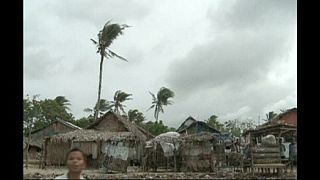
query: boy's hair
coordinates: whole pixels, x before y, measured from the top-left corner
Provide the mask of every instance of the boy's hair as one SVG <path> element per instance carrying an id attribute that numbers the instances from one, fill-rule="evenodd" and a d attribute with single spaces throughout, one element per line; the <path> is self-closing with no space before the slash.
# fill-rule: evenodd
<path id="1" fill-rule="evenodd" d="M 74 147 L 72 148 L 67 152 L 66 157 L 66 162 L 68 159 L 68 157 L 71 152 L 73 152 L 77 151 L 81 153 L 85 162 L 87 161 L 87 157 L 85 153 L 79 148 L 78 147 Z"/>

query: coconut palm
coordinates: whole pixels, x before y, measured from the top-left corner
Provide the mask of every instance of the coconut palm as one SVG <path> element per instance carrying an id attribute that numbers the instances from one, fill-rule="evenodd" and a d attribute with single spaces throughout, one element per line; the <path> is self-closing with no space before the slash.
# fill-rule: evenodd
<path id="1" fill-rule="evenodd" d="M 131 100 L 133 99 L 129 97 L 133 95 L 132 94 L 128 94 L 124 92 L 123 92 L 120 90 L 119 90 L 115 92 L 114 99 L 113 101 L 109 101 L 110 103 L 110 107 L 115 113 L 120 114 L 120 109 L 125 115 L 124 107 L 126 107 L 126 106 L 122 104 L 122 103 L 127 100 Z"/>
<path id="2" fill-rule="evenodd" d="M 156 122 L 158 121 L 159 113 L 162 112 L 162 113 L 164 112 L 163 107 L 169 105 L 173 103 L 174 102 L 168 99 L 174 97 L 174 92 L 169 89 L 165 87 L 162 87 L 158 92 L 156 97 L 153 93 L 149 92 L 151 95 L 153 100 L 152 102 L 152 106 L 147 110 L 154 108 L 154 116 L 156 120 Z"/>
<path id="3" fill-rule="evenodd" d="M 95 119 L 97 119 L 99 113 L 98 113 L 100 102 L 101 89 L 102 75 L 102 67 L 104 58 L 109 58 L 116 57 L 122 60 L 127 61 L 126 59 L 118 55 L 114 52 L 109 49 L 109 47 L 112 43 L 119 35 L 123 34 L 123 30 L 130 26 L 123 24 L 124 25 L 115 24 L 111 24 L 110 25 L 111 21 L 108 21 L 104 26 L 102 30 L 99 31 L 98 36 L 98 42 L 92 39 L 91 39 L 94 44 L 97 45 L 97 53 L 99 53 L 101 58 L 100 59 L 99 81 L 98 94 L 98 99 L 96 104 L 97 108 L 95 110 L 94 115 Z"/>
<path id="4" fill-rule="evenodd" d="M 145 120 L 145 118 L 142 112 L 140 112 L 136 109 L 132 110 L 129 110 L 128 113 L 128 120 L 131 122 L 135 122 L 133 123 L 139 124 Z"/>
<path id="5" fill-rule="evenodd" d="M 105 112 L 109 110 L 110 110 L 110 106 L 109 101 L 108 101 L 105 99 L 101 99 L 99 102 L 99 106 L 98 113 L 101 115 Z M 85 108 L 84 111 L 90 113 L 94 112 L 97 108 L 98 106 L 96 105 L 93 109 L 89 108 Z"/>
<path id="6" fill-rule="evenodd" d="M 69 100 L 67 99 L 63 96 L 58 96 L 54 99 L 58 104 L 59 105 L 65 109 L 67 110 L 71 110 L 69 109 L 71 108 L 67 107 L 71 105 Z"/>

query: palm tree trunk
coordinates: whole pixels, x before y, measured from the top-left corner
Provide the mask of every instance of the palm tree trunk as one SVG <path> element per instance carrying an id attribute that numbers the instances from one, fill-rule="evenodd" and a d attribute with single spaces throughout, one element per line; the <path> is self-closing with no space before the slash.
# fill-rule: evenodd
<path id="1" fill-rule="evenodd" d="M 100 107 L 100 99 L 101 91 L 102 75 L 102 71 L 103 59 L 104 57 L 102 53 L 101 55 L 100 67 L 99 80 L 98 94 L 98 98 L 95 111 L 94 116 L 95 121 L 97 120 L 98 116 L 99 112 L 98 114 Z"/>

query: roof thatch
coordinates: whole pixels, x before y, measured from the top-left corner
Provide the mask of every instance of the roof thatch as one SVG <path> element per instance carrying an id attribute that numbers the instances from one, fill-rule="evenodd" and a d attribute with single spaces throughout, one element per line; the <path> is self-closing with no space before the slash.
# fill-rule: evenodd
<path id="1" fill-rule="evenodd" d="M 203 132 L 201 133 L 188 135 L 186 136 L 180 137 L 181 141 L 209 141 L 211 140 L 218 141 L 217 137 L 213 134 L 215 133 Z"/>
<path id="2" fill-rule="evenodd" d="M 75 130 L 79 129 L 83 129 L 82 128 L 75 125 L 69 122 L 59 119 L 52 121 L 49 125 L 38 129 L 32 131 L 31 134 L 33 134 L 42 130 L 53 124 L 58 122 L 61 123 L 66 126 L 70 128 Z"/>
<path id="3" fill-rule="evenodd" d="M 137 128 L 149 138 L 154 138 L 155 136 L 148 131 L 141 127 L 142 126 L 136 125 Z"/>
<path id="4" fill-rule="evenodd" d="M 287 131 L 291 131 L 292 132 L 297 130 L 297 126 L 289 124 L 284 124 L 280 122 L 276 122 L 276 123 L 262 125 L 257 127 L 256 129 L 251 129 L 244 132 L 243 135 L 244 136 L 250 133 L 253 134 L 262 134 L 262 133 L 283 131 L 283 132 Z"/>
<path id="5" fill-rule="evenodd" d="M 114 141 L 120 141 L 125 139 L 128 140 L 135 140 L 138 138 L 131 132 L 106 132 L 89 129 L 83 129 L 81 130 L 77 130 L 61 134 L 58 134 L 53 136 L 49 138 L 51 142 L 66 142 L 70 140 L 75 141 L 101 141 L 99 140 L 105 141 L 109 140 Z"/>
<path id="6" fill-rule="evenodd" d="M 29 146 L 34 146 L 40 148 L 41 148 L 42 143 L 42 139 L 32 140 L 34 139 L 30 138 Z M 25 149 L 28 142 L 28 138 L 27 137 L 23 137 L 23 149 Z"/>
<path id="7" fill-rule="evenodd" d="M 86 129 L 95 129 L 96 126 L 108 116 L 112 116 L 115 120 L 117 120 L 123 124 L 126 129 L 130 132 L 131 132 L 136 136 L 140 138 L 141 140 L 146 141 L 147 139 L 146 135 L 138 128 L 138 126 L 125 119 L 125 118 L 111 111 L 109 111 L 106 113 L 95 122 L 87 127 Z"/>

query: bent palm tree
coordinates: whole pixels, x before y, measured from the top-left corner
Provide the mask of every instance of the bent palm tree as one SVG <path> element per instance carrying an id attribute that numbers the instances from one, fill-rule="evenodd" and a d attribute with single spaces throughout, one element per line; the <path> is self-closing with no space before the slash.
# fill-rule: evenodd
<path id="1" fill-rule="evenodd" d="M 159 113 L 160 112 L 164 113 L 163 106 L 169 105 L 173 103 L 173 101 L 170 101 L 169 98 L 173 98 L 174 96 L 174 92 L 167 88 L 166 87 L 162 87 L 158 92 L 156 98 L 155 95 L 153 93 L 149 92 L 153 98 L 152 105 L 148 110 L 154 108 L 154 116 L 156 120 L 156 122 L 158 121 Z"/>
<path id="2" fill-rule="evenodd" d="M 65 109 L 66 110 L 71 110 L 69 109 L 71 108 L 67 107 L 71 105 L 69 100 L 67 99 L 63 96 L 58 96 L 54 99 L 58 104 L 59 105 Z"/>
<path id="3" fill-rule="evenodd" d="M 120 109 L 125 115 L 124 107 L 127 107 L 121 103 L 125 102 L 124 101 L 128 100 L 132 100 L 133 99 L 128 97 L 132 96 L 132 94 L 128 94 L 124 92 L 123 92 L 120 90 L 119 90 L 115 92 L 114 99 L 113 101 L 109 101 L 110 103 L 110 107 L 115 113 L 120 114 Z"/>
<path id="4" fill-rule="evenodd" d="M 98 117 L 98 113 L 100 102 L 101 89 L 102 73 L 102 68 L 104 57 L 108 59 L 109 58 L 116 57 L 122 60 L 127 61 L 126 59 L 118 55 L 109 49 L 109 47 L 112 43 L 119 35 L 123 34 L 123 30 L 130 26 L 123 24 L 124 25 L 114 24 L 110 24 L 111 21 L 108 21 L 104 26 L 102 30 L 98 32 L 98 42 L 92 39 L 91 39 L 94 44 L 97 45 L 97 53 L 100 53 L 101 58 L 100 61 L 99 81 L 98 94 L 98 99 L 96 104 L 97 108 L 95 110 L 94 115 L 95 121 Z"/>
<path id="5" fill-rule="evenodd" d="M 101 115 L 105 112 L 109 110 L 110 110 L 110 106 L 109 101 L 108 101 L 105 99 L 100 99 L 99 104 L 99 109 L 97 109 L 98 106 L 96 105 L 93 109 L 89 108 L 85 108 L 84 111 L 90 113 L 91 113 L 96 110 L 99 112 L 97 113 Z"/>

